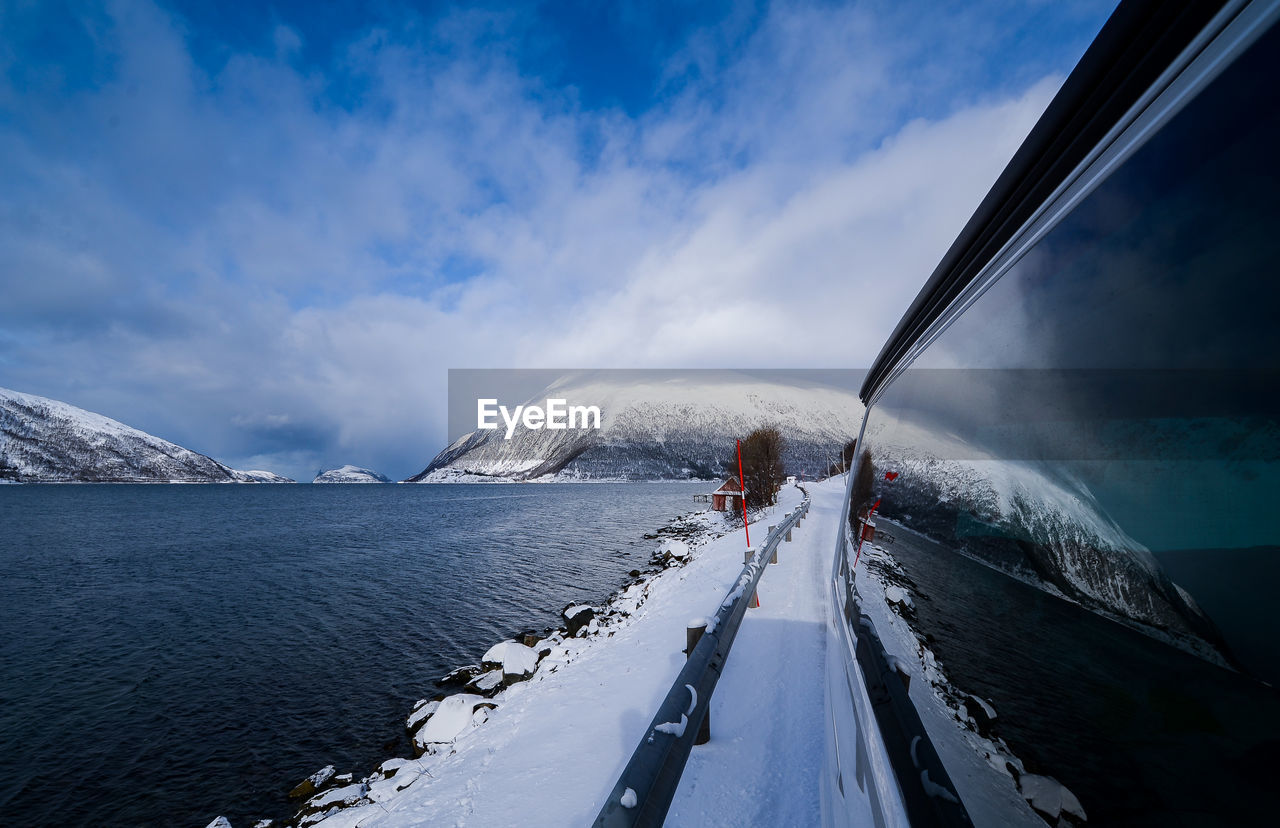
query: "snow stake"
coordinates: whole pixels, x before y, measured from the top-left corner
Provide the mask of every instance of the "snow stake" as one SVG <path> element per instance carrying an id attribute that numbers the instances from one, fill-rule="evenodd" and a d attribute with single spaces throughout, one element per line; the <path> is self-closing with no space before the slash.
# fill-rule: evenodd
<path id="1" fill-rule="evenodd" d="M 689 622 L 686 632 L 686 661 L 690 658 L 695 648 L 706 630 L 708 619 L 704 618 Z M 709 705 L 693 744 L 700 745 L 710 742 L 710 713 Z"/>
<path id="2" fill-rule="evenodd" d="M 744 553 L 744 564 L 749 564 L 754 558 L 757 552 L 757 548 L 749 546 Z M 753 590 L 752 596 L 748 604 L 748 608 L 758 608 L 760 605 L 758 598 L 758 590 Z"/>
<path id="3" fill-rule="evenodd" d="M 741 455 L 741 447 L 740 440 L 736 441 L 739 470 L 739 481 L 741 488 L 741 502 L 742 514 L 744 522 L 744 529 L 747 546 L 750 547 L 749 530 L 747 514 L 747 509 L 745 501 L 746 486 Z"/>

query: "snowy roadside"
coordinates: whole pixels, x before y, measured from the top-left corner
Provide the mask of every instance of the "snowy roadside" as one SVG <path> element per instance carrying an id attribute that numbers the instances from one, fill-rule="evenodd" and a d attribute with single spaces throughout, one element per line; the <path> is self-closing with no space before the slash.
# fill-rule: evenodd
<path id="1" fill-rule="evenodd" d="M 362 780 L 325 768 L 299 787 L 298 798 L 306 800 L 296 819 L 275 825 L 369 826 L 446 825 L 565 825 L 591 822 L 684 661 L 685 626 L 691 618 L 709 615 L 732 587 L 742 568 L 742 530 L 714 538 L 726 528 L 718 514 L 696 513 L 661 529 L 658 554 L 671 568 L 641 576 L 602 607 L 571 607 L 565 612 L 568 629 L 541 640 L 503 642 L 485 654 L 483 668 L 455 671 L 463 692 L 416 704 L 407 723 L 419 757 L 389 759 Z M 752 521 L 752 531 L 760 531 L 803 498 L 796 488 L 781 491 L 778 503 Z M 761 592 L 770 588 L 767 574 Z"/>
<path id="2" fill-rule="evenodd" d="M 1087 816 L 1074 794 L 1051 777 L 1028 774 L 1022 762 L 996 733 L 998 714 L 989 701 L 967 693 L 953 685 L 922 634 L 910 623 L 915 614 L 912 581 L 890 553 L 878 545 L 864 544 L 857 574 L 857 589 L 862 611 L 872 620 L 895 669 L 904 669 L 910 678 L 909 695 L 974 824 L 1044 828 L 1046 823 L 1064 828 L 1085 823 Z"/>

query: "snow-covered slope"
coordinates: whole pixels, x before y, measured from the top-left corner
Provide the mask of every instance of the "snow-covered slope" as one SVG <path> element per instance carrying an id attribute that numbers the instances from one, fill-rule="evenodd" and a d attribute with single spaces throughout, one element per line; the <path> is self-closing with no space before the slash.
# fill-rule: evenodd
<path id="1" fill-rule="evenodd" d="M 821 472 L 858 432 L 863 408 L 856 395 L 837 388 L 810 383 L 766 382 L 744 374 L 728 373 L 622 383 L 601 375 L 574 375 L 561 379 L 530 401 L 541 405 L 548 396 L 567 399 L 571 404 L 596 405 L 602 410 L 600 430 L 531 430 L 519 425 L 509 441 L 502 430 L 470 432 L 442 451 L 411 482 L 446 482 L 482 479 L 529 479 L 555 474 L 562 478 L 643 479 L 718 478 L 736 440 L 760 425 L 778 426 L 785 440 L 784 463 L 789 472 Z"/>
<path id="2" fill-rule="evenodd" d="M 321 472 L 314 478 L 313 483 L 385 483 L 390 482 L 388 478 L 374 471 L 364 468 L 351 465 L 345 465 L 339 468 Z"/>
<path id="3" fill-rule="evenodd" d="M 0 479 L 30 482 L 259 482 L 255 476 L 228 467 L 208 457 L 120 423 L 109 418 L 56 400 L 0 388 Z"/>

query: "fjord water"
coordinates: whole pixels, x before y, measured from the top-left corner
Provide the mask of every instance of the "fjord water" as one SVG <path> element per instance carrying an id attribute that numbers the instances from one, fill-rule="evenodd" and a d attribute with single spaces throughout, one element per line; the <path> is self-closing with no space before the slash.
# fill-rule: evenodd
<path id="1" fill-rule="evenodd" d="M 0 489 L 0 664 L 0 823 L 12 825 L 204 825 L 221 812 L 238 825 L 291 812 L 284 795 L 291 786 L 326 763 L 364 776 L 379 760 L 409 752 L 402 725 L 413 701 L 433 692 L 433 680 L 454 667 L 475 662 L 487 647 L 522 630 L 557 626 L 565 603 L 600 601 L 646 563 L 656 543 L 643 537 L 694 506 L 691 497 L 707 483 L 505 485 L 7 486 Z"/>

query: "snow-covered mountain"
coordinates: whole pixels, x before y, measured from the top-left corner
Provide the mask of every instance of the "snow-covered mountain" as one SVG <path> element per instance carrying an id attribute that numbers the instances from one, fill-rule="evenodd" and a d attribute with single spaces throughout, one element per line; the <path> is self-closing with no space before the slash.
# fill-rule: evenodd
<path id="1" fill-rule="evenodd" d="M 279 475 L 269 471 L 261 470 L 248 470 L 241 473 L 248 476 L 257 482 L 266 483 L 295 483 L 296 481 L 290 478 Z"/>
<path id="2" fill-rule="evenodd" d="M 1221 664 L 1230 655 L 1219 631 L 1185 591 L 1172 582 L 1148 549 L 1130 536 L 1112 519 L 1087 486 L 1058 468 L 1032 462 L 1015 462 L 990 456 L 956 439 L 900 420 L 869 425 L 864 440 L 874 454 L 875 495 L 882 500 L 879 513 L 951 545 L 975 558 L 1107 616 L 1137 624 L 1138 628 Z M 884 479 L 886 471 L 897 475 L 890 483 Z"/>
<path id="3" fill-rule="evenodd" d="M 388 478 L 374 471 L 351 465 L 345 465 L 336 469 L 321 472 L 313 479 L 312 483 L 386 483 L 390 482 Z"/>
<path id="4" fill-rule="evenodd" d="M 234 470 L 208 457 L 102 416 L 59 401 L 0 388 L 0 478 L 21 482 L 259 482 L 257 475 Z"/>
<path id="5" fill-rule="evenodd" d="M 601 410 L 601 429 L 532 430 L 519 425 L 508 441 L 504 429 L 469 432 L 440 453 L 411 482 L 467 482 L 479 480 L 528 480 L 554 474 L 560 478 L 645 480 L 719 477 L 733 452 L 734 440 L 763 425 L 778 426 L 785 440 L 784 462 L 788 472 L 821 472 L 857 433 L 864 408 L 854 393 L 821 384 L 771 382 L 735 372 L 701 373 L 623 382 L 608 374 L 571 375 L 556 382 L 529 401 L 541 405 L 548 398 L 562 398 L 573 404 L 598 406 Z"/>

